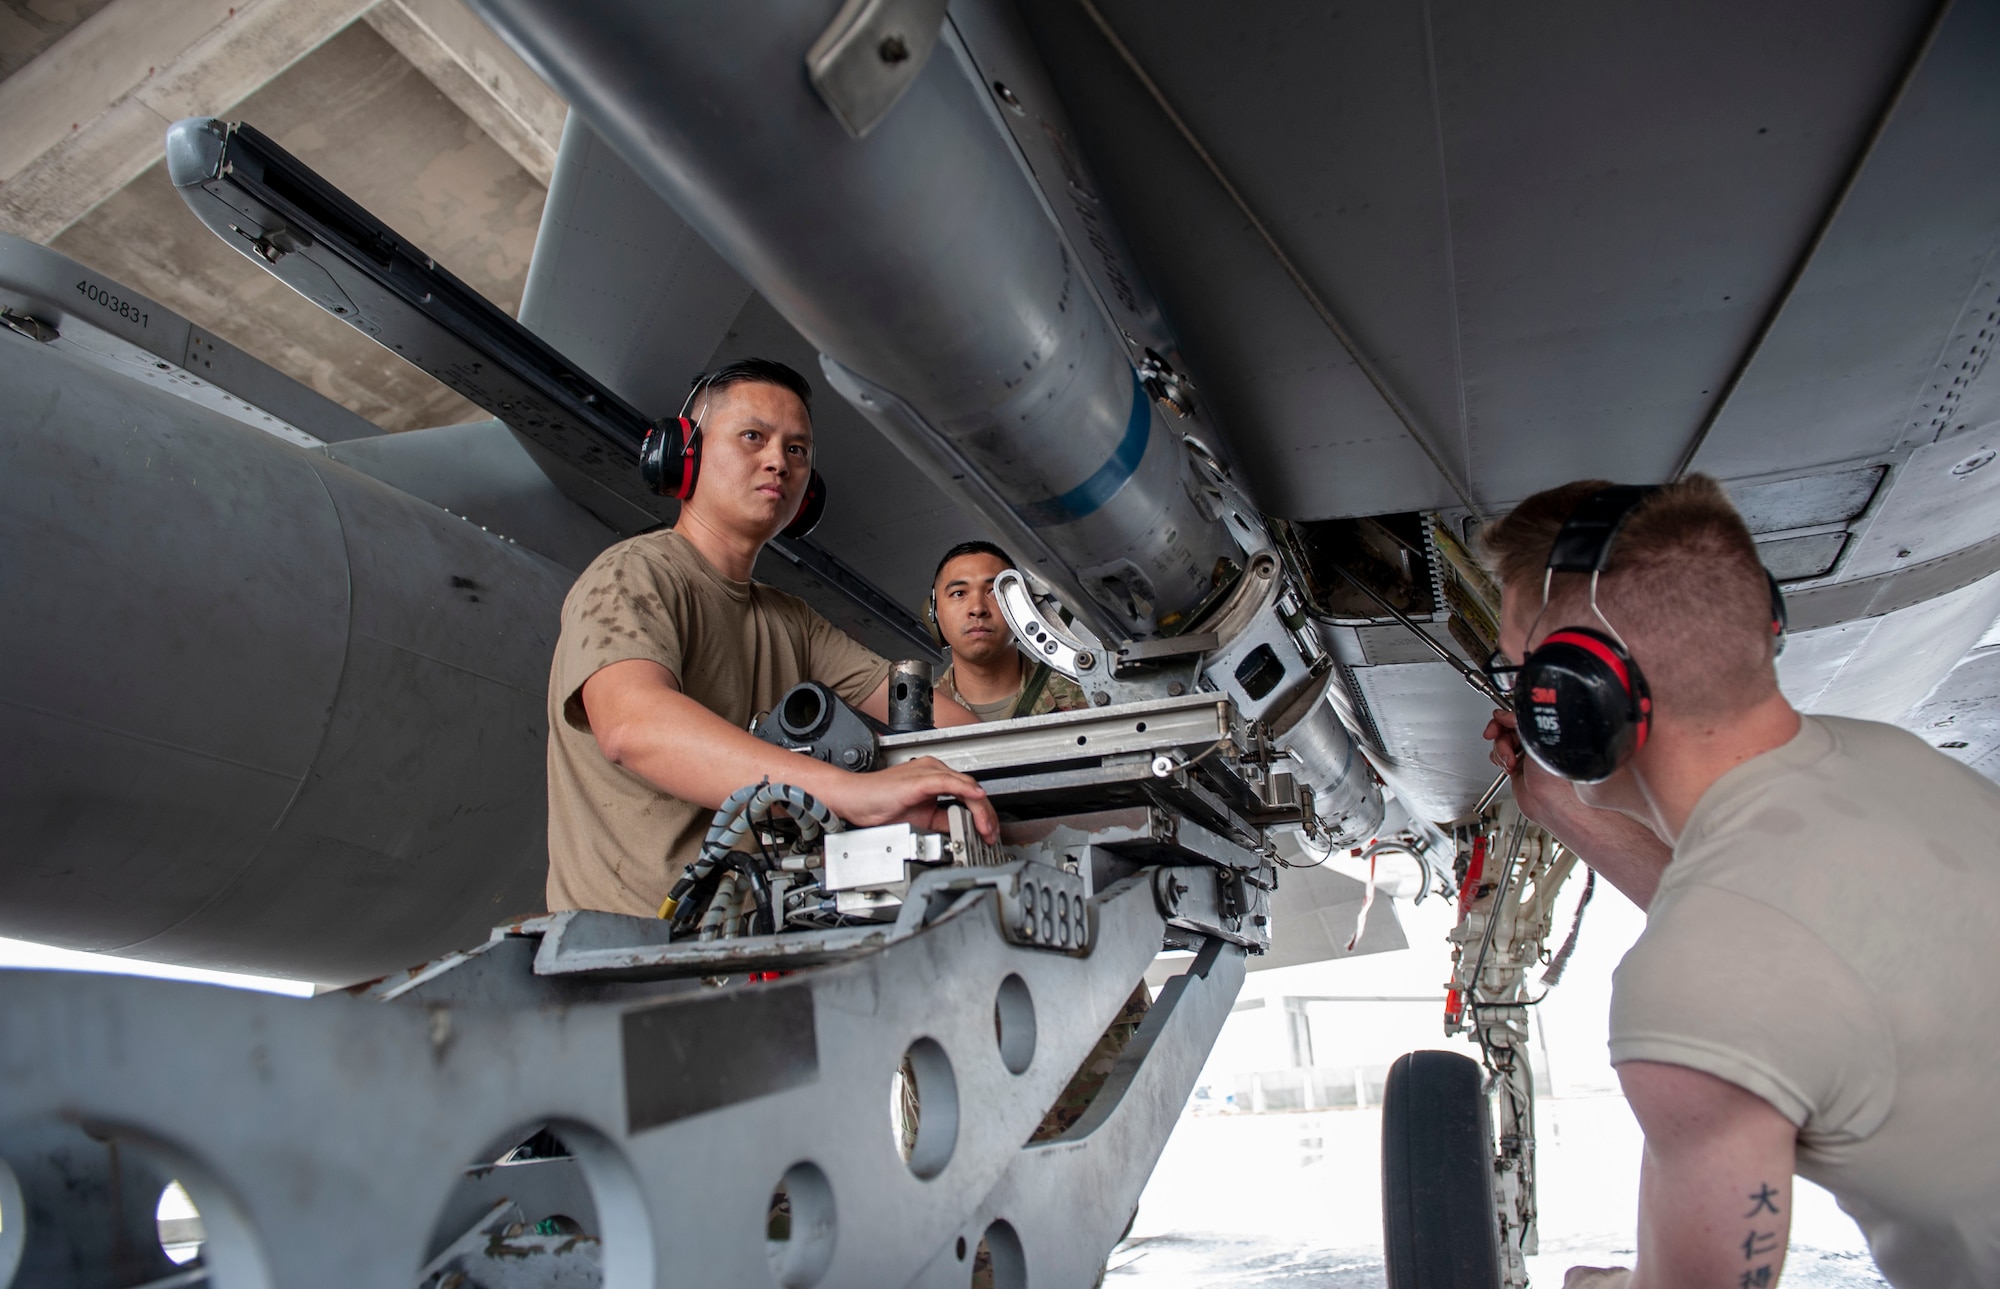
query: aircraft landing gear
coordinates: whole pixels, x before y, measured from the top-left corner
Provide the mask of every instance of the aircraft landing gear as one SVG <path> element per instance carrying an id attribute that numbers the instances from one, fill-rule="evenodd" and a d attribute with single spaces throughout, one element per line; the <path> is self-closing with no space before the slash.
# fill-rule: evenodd
<path id="1" fill-rule="evenodd" d="M 1444 1017 L 1447 1036 L 1467 1035 L 1478 1045 L 1479 1061 L 1441 1050 L 1404 1055 L 1392 1068 L 1384 1096 L 1383 1195 L 1389 1289 L 1428 1289 L 1432 1286 L 1476 1286 L 1480 1289 L 1527 1289 L 1527 1258 L 1538 1251 L 1535 1181 L 1534 1081 L 1529 1059 L 1530 1010 L 1560 978 L 1573 949 L 1592 885 L 1584 885 L 1567 942 L 1552 955 L 1548 950 L 1557 894 L 1577 864 L 1577 858 L 1522 815 L 1505 800 L 1477 824 L 1457 830 L 1458 923 L 1448 936 L 1455 952 Z M 1541 993 L 1531 991 L 1526 975 L 1541 966 Z"/>

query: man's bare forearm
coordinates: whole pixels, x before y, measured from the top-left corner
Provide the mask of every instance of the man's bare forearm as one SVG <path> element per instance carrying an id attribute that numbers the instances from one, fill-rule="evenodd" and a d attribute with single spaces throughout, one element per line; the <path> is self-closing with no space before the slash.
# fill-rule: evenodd
<path id="1" fill-rule="evenodd" d="M 677 681 L 665 667 L 647 660 L 624 660 L 599 669 L 581 688 L 583 705 L 599 749 L 607 759 L 678 799 L 713 808 L 739 788 L 766 779 L 793 784 L 815 795 L 850 824 L 868 826 L 902 821 L 933 832 L 944 827 L 939 798 L 954 798 L 971 808 L 976 829 L 989 841 L 998 841 L 998 817 L 977 781 L 931 757 L 921 757 L 881 770 L 859 775 L 774 746 L 731 724 L 680 691 Z"/>
<path id="2" fill-rule="evenodd" d="M 764 741 L 725 720 L 668 684 L 647 684 L 643 676 L 607 677 L 602 671 L 585 685 L 585 702 L 599 746 L 609 760 L 674 797 L 713 809 L 740 787 L 765 779 L 792 784 L 816 795 L 826 794 L 833 779 L 847 772 Z"/>
<path id="3" fill-rule="evenodd" d="M 1551 834 L 1642 910 L 1649 907 L 1664 870 L 1672 857 L 1672 851 L 1651 829 L 1625 815 L 1613 811 L 1583 807 L 1596 817 L 1579 820 L 1572 817 L 1545 824 Z"/>
<path id="4" fill-rule="evenodd" d="M 1509 775 L 1515 802 L 1526 817 L 1539 824 L 1641 909 L 1648 908 L 1673 850 L 1651 827 L 1617 810 L 1589 805 L 1581 800 L 1574 785 L 1543 770 L 1522 752 L 1511 711 L 1496 710 L 1483 735 L 1494 743 L 1490 760 Z"/>

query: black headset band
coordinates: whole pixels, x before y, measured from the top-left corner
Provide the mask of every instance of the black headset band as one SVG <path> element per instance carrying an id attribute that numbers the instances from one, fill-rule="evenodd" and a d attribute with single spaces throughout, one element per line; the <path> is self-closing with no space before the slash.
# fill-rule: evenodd
<path id="1" fill-rule="evenodd" d="M 1586 574 L 1603 572 L 1617 535 L 1631 515 L 1658 487 L 1649 485 L 1613 485 L 1591 494 L 1580 503 L 1558 532 L 1547 560 L 1548 571 Z"/>
<path id="2" fill-rule="evenodd" d="M 690 410 L 694 406 L 695 401 L 714 379 L 714 373 L 703 373 L 693 381 L 678 416 L 682 419 L 688 419 Z M 698 414 L 693 424 L 699 425 Z"/>
<path id="3" fill-rule="evenodd" d="M 1558 532 L 1545 567 L 1551 572 L 1602 573 L 1618 533 L 1637 507 L 1659 489 L 1654 485 L 1613 485 L 1597 491 L 1584 499 Z M 1773 573 L 1764 569 L 1769 591 L 1774 632 L 1782 643 L 1788 627 L 1788 612 L 1781 586 Z"/>

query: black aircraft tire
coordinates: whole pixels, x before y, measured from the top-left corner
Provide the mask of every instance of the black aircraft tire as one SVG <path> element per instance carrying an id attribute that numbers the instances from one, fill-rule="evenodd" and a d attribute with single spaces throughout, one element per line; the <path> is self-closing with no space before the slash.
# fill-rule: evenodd
<path id="1" fill-rule="evenodd" d="M 1420 1051 L 1404 1055 L 1391 1067 L 1384 1090 L 1382 1165 L 1386 1277 L 1388 1289 L 1488 1289 L 1500 1283 L 1500 1265 L 1490 1126 L 1481 1065 L 1463 1056 L 1445 1051 Z"/>

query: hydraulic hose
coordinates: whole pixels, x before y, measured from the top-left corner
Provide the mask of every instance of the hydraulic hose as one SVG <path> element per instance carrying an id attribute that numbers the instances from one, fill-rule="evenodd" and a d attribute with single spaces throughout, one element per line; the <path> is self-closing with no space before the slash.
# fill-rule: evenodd
<path id="1" fill-rule="evenodd" d="M 733 792 L 716 811 L 697 860 L 688 865 L 660 907 L 658 917 L 673 920 L 676 934 L 685 929 L 708 900 L 690 901 L 689 894 L 704 886 L 725 865 L 743 873 L 750 883 L 760 911 L 774 930 L 776 923 L 767 881 L 751 856 L 739 856 L 734 849 L 754 827 L 768 821 L 773 810 L 782 805 L 801 830 L 804 841 L 812 841 L 826 833 L 843 830 L 846 824 L 807 791 L 790 784 L 772 784 L 768 779 Z"/>

